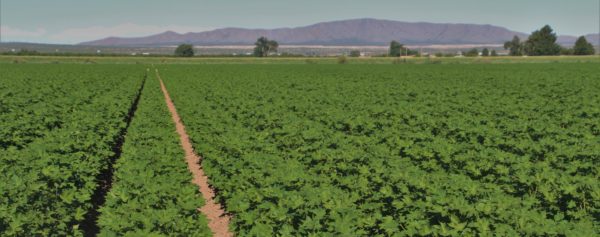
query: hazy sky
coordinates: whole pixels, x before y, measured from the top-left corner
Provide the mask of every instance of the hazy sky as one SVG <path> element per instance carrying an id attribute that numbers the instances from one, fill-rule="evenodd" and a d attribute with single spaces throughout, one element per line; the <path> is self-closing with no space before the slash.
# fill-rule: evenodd
<path id="1" fill-rule="evenodd" d="M 499 25 L 514 30 L 528 33 L 548 23 L 560 34 L 579 35 L 598 32 L 600 27 L 600 0 L 410 0 L 170 0 L 0 0 L 1 38 L 3 42 L 12 41 L 19 41 L 53 43 L 74 43 L 111 36 L 143 36 L 170 30 L 182 33 L 192 31 L 196 32 L 223 27 L 269 28 L 302 26 L 324 21 L 360 18 L 374 18 L 414 22 L 421 21 L 441 23 L 470 23 Z"/>

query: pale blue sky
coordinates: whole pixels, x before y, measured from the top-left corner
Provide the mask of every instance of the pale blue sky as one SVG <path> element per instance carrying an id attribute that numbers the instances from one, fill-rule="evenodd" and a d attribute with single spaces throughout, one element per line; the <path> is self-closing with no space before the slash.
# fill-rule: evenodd
<path id="1" fill-rule="evenodd" d="M 546 24 L 550 24 L 559 34 L 578 35 L 598 32 L 600 27 L 600 0 L 498 0 L 494 1 L 482 0 L 316 0 L 175 0 L 168 1 L 144 0 L 0 0 L 1 11 L 2 41 L 20 41 L 54 43 L 74 43 L 111 36 L 142 36 L 172 30 L 182 33 L 190 31 L 194 32 L 224 27 L 270 28 L 302 26 L 324 21 L 360 18 L 373 18 L 415 22 L 420 21 L 442 23 L 465 23 L 492 24 L 523 32 L 530 32 Z"/>

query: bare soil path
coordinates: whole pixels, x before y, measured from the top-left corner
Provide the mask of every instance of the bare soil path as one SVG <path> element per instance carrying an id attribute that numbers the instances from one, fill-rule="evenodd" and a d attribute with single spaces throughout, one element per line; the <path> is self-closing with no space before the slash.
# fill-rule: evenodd
<path id="1" fill-rule="evenodd" d="M 229 237 L 234 235 L 229 230 L 230 216 L 225 213 L 221 205 L 214 200 L 215 193 L 210 187 L 208 183 L 208 178 L 205 174 L 200 164 L 201 158 L 194 151 L 188 135 L 172 101 L 166 88 L 159 74 L 158 69 L 156 69 L 156 76 L 160 82 L 161 88 L 165 98 L 166 103 L 176 126 L 176 130 L 180 137 L 181 144 L 184 151 L 188 167 L 193 176 L 192 182 L 198 186 L 205 200 L 205 205 L 198 210 L 207 216 L 209 222 L 208 225 L 216 237 Z"/>

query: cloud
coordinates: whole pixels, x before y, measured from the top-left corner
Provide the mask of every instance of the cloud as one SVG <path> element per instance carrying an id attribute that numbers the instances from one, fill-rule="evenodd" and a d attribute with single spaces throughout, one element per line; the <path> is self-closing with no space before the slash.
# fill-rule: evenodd
<path id="1" fill-rule="evenodd" d="M 149 25 L 142 25 L 131 23 L 126 23 L 113 26 L 96 26 L 77 28 L 72 28 L 63 30 L 57 33 L 51 34 L 48 38 L 52 41 L 66 43 L 78 43 L 84 41 L 96 40 L 99 39 L 112 36 L 123 37 L 135 37 L 144 36 L 161 33 L 167 31 L 174 31 L 179 33 L 198 32 L 216 29 L 211 27 L 184 26 L 180 25 L 167 25 L 163 26 Z"/>
<path id="2" fill-rule="evenodd" d="M 46 34 L 47 32 L 44 28 L 40 28 L 33 30 L 29 30 L 19 29 L 7 26 L 8 25 L 0 25 L 0 30 L 3 40 L 4 41 L 8 41 L 17 40 L 23 38 L 29 38 L 40 37 Z"/>

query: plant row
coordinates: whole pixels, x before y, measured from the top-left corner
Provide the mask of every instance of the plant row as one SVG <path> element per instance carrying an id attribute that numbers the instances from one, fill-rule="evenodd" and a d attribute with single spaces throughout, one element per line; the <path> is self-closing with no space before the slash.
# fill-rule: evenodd
<path id="1" fill-rule="evenodd" d="M 191 182 L 192 178 L 184 159 L 185 158 L 175 127 L 156 79 L 151 77 L 147 81 L 132 123 L 128 129 L 122 153 L 114 167 L 113 183 L 105 204 L 100 210 L 101 214 L 99 219 L 100 231 L 100 236 L 211 236 L 211 232 L 208 228 L 206 219 L 197 209 L 205 204 L 196 186 Z"/>
<path id="2" fill-rule="evenodd" d="M 161 71 L 197 151 L 204 157 L 203 166 L 218 194 L 218 198 L 234 216 L 233 227 L 239 236 L 358 236 L 460 235 L 465 236 L 575 235 L 592 236 L 600 233 L 600 164 L 600 80 L 600 74 L 594 64 L 558 64 L 516 65 L 356 65 L 253 65 L 167 66 Z"/>
<path id="3" fill-rule="evenodd" d="M 127 125 L 128 113 L 136 97 L 144 78 L 143 69 L 129 66 L 107 65 L 14 65 L 0 69 L 2 85 L 0 91 L 2 98 L 2 144 L 0 155 L 0 231 L 3 236 L 61 236 L 82 235 L 81 226 L 93 205 L 92 197 L 98 188 L 98 178 L 102 172 L 107 170 L 117 150 L 117 143 Z"/>

